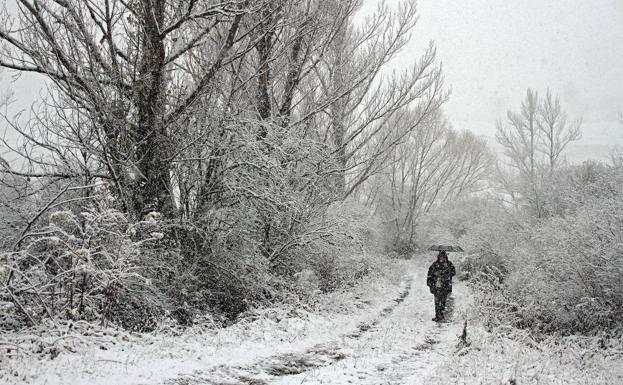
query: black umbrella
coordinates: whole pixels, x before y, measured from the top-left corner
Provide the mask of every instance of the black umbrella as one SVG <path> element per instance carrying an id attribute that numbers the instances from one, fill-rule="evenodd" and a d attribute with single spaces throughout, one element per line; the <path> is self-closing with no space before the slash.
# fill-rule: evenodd
<path id="1" fill-rule="evenodd" d="M 432 251 L 437 251 L 456 252 L 464 252 L 464 251 L 460 246 L 440 245 L 433 245 L 427 250 Z"/>

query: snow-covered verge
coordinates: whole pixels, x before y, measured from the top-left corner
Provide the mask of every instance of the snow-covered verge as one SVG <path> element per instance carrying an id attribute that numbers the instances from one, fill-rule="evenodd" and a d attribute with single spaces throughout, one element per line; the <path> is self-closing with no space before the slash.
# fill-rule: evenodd
<path id="1" fill-rule="evenodd" d="M 493 384 L 497 385 L 552 384 L 623 384 L 623 354 L 621 341 L 616 339 L 579 337 L 552 337 L 536 342 L 527 332 L 513 329 L 486 331 L 475 307 L 474 294 L 465 282 L 456 282 L 452 303 L 452 310 L 448 322 L 439 324 L 429 321 L 433 315 L 432 300 L 424 285 L 424 266 L 415 266 L 413 284 L 410 296 L 388 317 L 375 326 L 362 338 L 341 340 L 340 351 L 344 353 L 344 359 L 330 365 L 326 365 L 291 376 L 272 378 L 266 383 L 287 385 L 296 383 L 312 385 L 383 384 L 401 385 L 436 384 Z M 465 338 L 461 338 L 465 320 L 467 324 Z"/>
<path id="2" fill-rule="evenodd" d="M 468 346 L 458 346 L 453 354 L 448 355 L 448 359 L 422 382 L 428 384 L 508 384 L 512 385 L 539 384 L 558 384 L 599 385 L 623 384 L 623 340 L 604 337 L 551 336 L 539 341 L 530 336 L 529 332 L 515 329 L 499 329 L 495 331 L 487 331 L 475 317 L 468 322 L 467 335 Z"/>
<path id="3" fill-rule="evenodd" d="M 485 326 L 485 315 L 496 309 L 483 309 L 486 303 L 476 300 L 480 295 L 478 286 L 470 285 L 469 295 L 465 296 L 465 311 L 466 328 L 465 342 L 455 339 L 451 347 L 443 353 L 444 358 L 435 369 L 416 379 L 411 378 L 404 384 L 460 384 L 464 385 L 501 384 L 507 385 L 543 384 L 598 385 L 623 384 L 623 338 L 610 337 L 605 334 L 593 337 L 578 335 L 567 336 L 536 334 L 532 331 L 519 329 L 504 324 L 491 328 Z"/>
<path id="4" fill-rule="evenodd" d="M 162 327 L 159 333 L 135 334 L 113 329 L 94 328 L 79 323 L 62 336 L 50 332 L 43 340 L 39 335 L 1 336 L 0 384 L 165 384 L 169 385 L 250 384 L 274 385 L 309 384 L 394 384 L 414 385 L 421 384 L 623 384 L 623 345 L 620 340 L 603 337 L 552 337 L 536 342 L 527 332 L 506 328 L 487 332 L 474 303 L 474 292 L 463 282 L 456 282 L 447 322 L 437 323 L 431 321 L 434 312 L 432 298 L 425 285 L 427 261 L 416 258 L 410 261 L 391 263 L 387 274 L 363 281 L 352 289 L 319 296 L 315 307 L 284 306 L 256 311 L 227 328 L 196 327 L 179 334 L 175 328 Z M 460 337 L 467 320 L 466 339 Z"/>
<path id="5" fill-rule="evenodd" d="M 167 333 L 164 326 L 159 333 L 142 334 L 130 333 L 121 330 L 97 328 L 87 324 L 74 323 L 70 329 L 50 329 L 44 338 L 41 333 L 0 336 L 0 384 L 156 384 L 196 371 L 206 371 L 221 365 L 245 365 L 271 356 L 301 351 L 318 344 L 333 340 L 356 329 L 357 325 L 370 321 L 384 309 L 389 301 L 397 296 L 405 286 L 404 274 L 410 261 L 394 261 L 386 264 L 384 274 L 372 276 L 350 289 L 321 295 L 313 306 L 288 305 L 255 311 L 235 324 L 225 328 L 200 327 L 188 329 L 181 334 L 172 329 Z"/>

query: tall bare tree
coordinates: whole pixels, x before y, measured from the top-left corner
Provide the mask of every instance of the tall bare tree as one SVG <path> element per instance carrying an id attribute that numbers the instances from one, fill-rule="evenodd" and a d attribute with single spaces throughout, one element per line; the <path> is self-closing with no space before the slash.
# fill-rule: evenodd
<path id="1" fill-rule="evenodd" d="M 338 163 L 336 169 L 336 189 L 342 197 L 347 197 L 354 193 L 361 184 L 382 169 L 389 153 L 405 135 L 429 115 L 435 113 L 447 98 L 448 94 L 444 91 L 441 69 L 436 63 L 436 51 L 432 42 L 421 56 L 413 61 L 410 67 L 400 72 L 385 73 L 382 69 L 404 49 L 416 26 L 418 17 L 415 0 L 400 1 L 394 8 L 381 1 L 374 13 L 366 18 L 364 23 L 355 24 L 352 14 L 348 18 L 348 23 L 339 28 L 325 60 L 320 63 L 316 71 L 322 97 L 330 102 L 326 123 L 326 131 L 321 137 L 329 141 L 335 149 Z M 407 130 L 397 137 L 390 123 L 394 115 L 399 113 L 407 105 L 419 110 L 419 116 L 409 125 L 401 126 Z"/>
<path id="2" fill-rule="evenodd" d="M 512 195 L 526 199 L 539 218 L 546 214 L 544 191 L 544 186 L 560 162 L 560 156 L 570 142 L 580 139 L 580 120 L 568 124 L 566 114 L 562 111 L 558 96 L 554 98 L 549 89 L 544 100 L 540 99 L 537 93 L 528 88 L 519 112 L 507 111 L 507 122 L 498 121 L 496 126 L 497 130 L 496 139 L 503 148 L 510 165 L 516 172 L 520 182 L 513 185 L 521 191 L 513 191 Z"/>
<path id="3" fill-rule="evenodd" d="M 392 159 L 386 169 L 373 178 L 365 187 L 366 196 L 370 204 L 378 211 L 384 212 L 387 220 L 391 221 L 396 240 L 412 247 L 415 241 L 416 230 L 422 216 L 445 203 L 449 203 L 476 191 L 480 188 L 479 184 L 488 176 L 492 162 L 492 157 L 485 142 L 468 131 L 458 132 L 452 129 L 439 112 L 428 117 L 416 130 L 409 134 L 391 152 Z M 417 118 L 417 113 L 410 111 L 403 119 L 392 122 L 396 126 L 407 124 Z M 398 136 L 402 130 L 397 128 Z"/>
<path id="4" fill-rule="evenodd" d="M 558 164 L 560 156 L 569 143 L 581 139 L 581 118 L 569 123 L 566 113 L 562 111 L 559 98 L 558 96 L 554 97 L 548 88 L 544 101 L 543 100 L 539 110 L 539 118 L 537 122 L 540 133 L 540 146 L 539 150 L 545 155 L 549 168 L 550 173 L 553 172 Z"/>
<path id="5" fill-rule="evenodd" d="M 519 112 L 508 111 L 506 125 L 499 119 L 496 125 L 496 139 L 504 149 L 504 153 L 523 181 L 522 185 L 527 186 L 527 197 L 534 207 L 538 216 L 542 216 L 542 208 L 541 184 L 538 161 L 539 127 L 538 123 L 540 102 L 537 93 L 528 88 Z"/>
<path id="6" fill-rule="evenodd" d="M 265 3 L 233 0 L 215 2 L 151 0 L 132 2 L 109 0 L 98 2 L 84 1 L 16 0 L 18 11 L 14 16 L 5 12 L 0 30 L 0 40 L 3 46 L 0 66 L 25 73 L 35 73 L 47 78 L 52 86 L 48 105 L 39 117 L 40 124 L 29 127 L 16 127 L 32 146 L 46 148 L 65 168 L 57 174 L 70 178 L 88 173 L 109 179 L 127 209 L 137 214 L 153 210 L 172 212 L 174 207 L 170 175 L 173 150 L 172 138 L 182 117 L 212 85 L 217 73 L 235 58 L 246 52 L 250 40 L 241 38 L 250 31 L 240 31 L 243 18 L 263 7 Z M 184 89 L 172 88 L 172 71 L 184 72 L 185 60 L 206 43 L 214 48 L 212 61 L 190 80 L 187 75 Z M 78 169 L 57 148 L 63 142 L 66 148 L 85 150 L 94 157 L 93 162 Z M 29 157 L 28 152 L 21 153 L 40 169 L 52 166 Z M 51 109 L 56 110 L 53 123 L 45 114 Z M 23 173 L 36 177 L 41 170 L 30 169 Z M 55 129 L 60 123 L 64 129 Z"/>

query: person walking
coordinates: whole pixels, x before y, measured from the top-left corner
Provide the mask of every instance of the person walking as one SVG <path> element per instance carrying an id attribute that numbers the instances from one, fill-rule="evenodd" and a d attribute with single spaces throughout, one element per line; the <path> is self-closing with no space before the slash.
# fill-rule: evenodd
<path id="1" fill-rule="evenodd" d="M 433 321 L 439 322 L 444 320 L 444 314 L 447 296 L 452 292 L 452 278 L 455 274 L 455 267 L 448 259 L 446 251 L 440 251 L 435 262 L 429 267 L 427 278 L 427 285 L 434 296 L 435 310 L 435 317 Z"/>

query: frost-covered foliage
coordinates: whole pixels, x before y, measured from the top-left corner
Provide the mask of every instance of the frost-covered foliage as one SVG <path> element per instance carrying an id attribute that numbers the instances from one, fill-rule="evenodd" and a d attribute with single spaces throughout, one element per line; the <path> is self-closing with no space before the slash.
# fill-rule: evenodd
<path id="1" fill-rule="evenodd" d="M 309 241 L 300 243 L 293 249 L 288 261 L 290 269 L 301 271 L 308 269 L 315 275 L 318 289 L 323 292 L 327 292 L 352 285 L 367 275 L 375 271 L 379 272 L 380 268 L 379 264 L 384 242 L 383 234 L 379 230 L 381 226 L 377 218 L 371 216 L 368 210 L 352 202 L 332 204 L 323 218 L 317 218 L 320 222 L 312 222 L 313 231 L 309 231 Z"/>
<path id="2" fill-rule="evenodd" d="M 112 209 L 101 211 L 90 210 L 77 213 L 70 211 L 56 211 L 49 215 L 48 224 L 28 234 L 17 251 L 2 254 L 1 279 L 5 283 L 0 294 L 5 308 L 0 324 L 4 328 L 17 328 L 26 323 L 34 324 L 40 323 L 42 319 L 99 320 L 104 323 L 111 320 L 126 322 L 148 316 L 153 309 L 158 307 L 158 295 L 146 274 L 145 266 L 149 266 L 150 252 L 154 245 L 162 239 L 163 234 L 157 231 L 155 220 L 131 224 L 122 213 Z M 126 313 L 121 310 L 131 308 Z"/>
<path id="3" fill-rule="evenodd" d="M 449 360 L 443 363 L 436 373 L 444 373 L 425 380 L 429 384 L 447 384 L 456 381 L 462 384 L 472 385 L 485 384 L 547 384 L 566 385 L 570 384 L 595 385 L 607 385 L 619 383 L 623 375 L 620 352 L 623 341 L 619 338 L 611 338 L 604 336 L 584 337 L 586 336 L 548 337 L 537 342 L 527 331 L 514 330 L 510 334 L 508 329 L 495 333 L 487 332 L 478 327 L 470 327 L 468 336 L 469 346 L 449 356 Z"/>
<path id="4" fill-rule="evenodd" d="M 400 255 L 410 255 L 429 240 L 422 237 L 422 230 L 429 232 L 435 231 L 424 220 L 428 214 L 451 202 L 461 199 L 482 188 L 482 183 L 490 169 L 492 156 L 484 141 L 468 131 L 459 131 L 452 129 L 441 113 L 423 120 L 421 128 L 407 135 L 402 135 L 397 139 L 401 142 L 387 156 L 387 168 L 372 179 L 365 187 L 365 194 L 368 201 L 384 219 L 386 227 L 392 241 L 388 246 L 389 250 Z M 395 126 L 410 125 L 421 119 L 417 111 L 409 111 L 396 121 Z M 435 237 L 447 240 L 447 234 L 438 233 Z"/>
<path id="5" fill-rule="evenodd" d="M 2 300 L 8 311 L 3 312 L 2 327 L 9 329 L 38 324 L 44 319 L 63 319 L 111 322 L 133 330 L 151 330 L 164 318 L 183 325 L 191 325 L 209 314 L 231 320 L 247 310 L 284 301 L 312 300 L 317 291 L 327 292 L 351 285 L 379 267 L 374 260 L 384 242 L 376 230 L 379 226 L 371 213 L 354 202 L 338 202 L 332 185 L 333 177 L 322 169 L 333 166 L 329 148 L 321 143 L 296 136 L 279 125 L 266 124 L 264 141 L 256 141 L 258 125 L 233 125 L 228 134 L 228 145 L 237 147 L 236 153 L 215 151 L 221 154 L 206 187 L 180 186 L 185 191 L 180 203 L 190 205 L 181 209 L 181 218 L 168 218 L 157 212 L 148 213 L 141 221 L 132 220 L 133 215 L 117 210 L 122 205 L 104 187 L 97 190 L 98 195 L 65 195 L 65 201 L 47 205 L 64 209 L 34 217 L 20 241 L 4 256 Z M 95 203 L 86 207 L 79 199 Z"/>
<path id="6" fill-rule="evenodd" d="M 491 202 L 479 208 L 478 219 L 470 222 L 460 238 L 460 242 L 470 253 L 462 267 L 475 278 L 481 311 L 491 326 L 514 326 L 547 333 L 592 333 L 602 330 L 612 331 L 621 327 L 623 301 L 623 168 L 598 166 L 589 163 L 563 170 L 556 190 L 563 192 L 555 199 L 560 215 L 539 219 L 524 215 L 507 207 L 497 206 Z"/>
<path id="7" fill-rule="evenodd" d="M 0 12 L 1 25 L 16 27 L 0 33 L 7 49 L 0 54 L 0 65 L 16 71 L 37 72 L 52 79 L 48 96 L 33 109 L 32 119 L 5 119 L 18 134 L 19 145 L 11 146 L 14 162 L 0 162 L 2 182 L 37 200 L 32 215 L 25 216 L 7 239 L 26 237 L 23 242 L 6 242 L 8 275 L 1 299 L 12 306 L 12 328 L 57 318 L 112 321 L 132 329 L 148 329 L 164 318 L 186 325 L 211 313 L 233 320 L 237 315 L 255 307 L 349 286 L 375 269 L 371 245 L 386 243 L 368 230 L 378 225 L 367 211 L 343 201 L 355 197 L 366 182 L 389 165 L 388 154 L 427 119 L 436 115 L 448 96 L 432 44 L 404 70 L 385 75 L 382 68 L 405 47 L 418 19 L 415 0 L 380 4 L 359 23 L 362 1 L 239 1 L 199 2 L 191 0 L 131 3 L 115 0 L 108 4 L 78 1 L 65 4 L 44 0 L 39 10 L 18 2 L 19 12 Z M 93 235 L 78 227 L 88 206 L 93 217 Z M 69 223 L 46 222 L 45 217 L 62 209 Z M 48 197 L 40 187 L 50 182 L 60 189 Z M 142 220 L 151 211 L 163 214 L 161 220 Z"/>
<path id="8" fill-rule="evenodd" d="M 250 309 L 286 301 L 311 301 L 318 291 L 328 292 L 353 284 L 378 268 L 378 245 L 382 242 L 369 213 L 354 203 L 346 204 L 336 203 L 328 209 L 317 211 L 298 226 L 290 223 L 291 233 L 285 231 L 273 241 L 282 248 L 268 257 L 262 251 L 260 238 L 252 235 L 258 219 L 250 210 L 243 211 L 234 207 L 211 211 L 201 222 L 176 223 L 164 220 L 159 213 L 151 212 L 140 222 L 130 222 L 126 215 L 114 209 L 90 209 L 78 213 L 68 210 L 52 212 L 45 220 L 46 224 L 30 231 L 15 252 L 5 252 L 0 263 L 0 279 L 6 283 L 0 293 L 3 308 L 0 324 L 3 329 L 18 329 L 24 326 L 40 324 L 44 320 L 79 320 L 109 322 L 134 330 L 151 330 L 166 317 L 181 325 L 191 325 L 209 314 L 231 318 Z M 282 215 L 295 215 L 285 208 Z"/>

